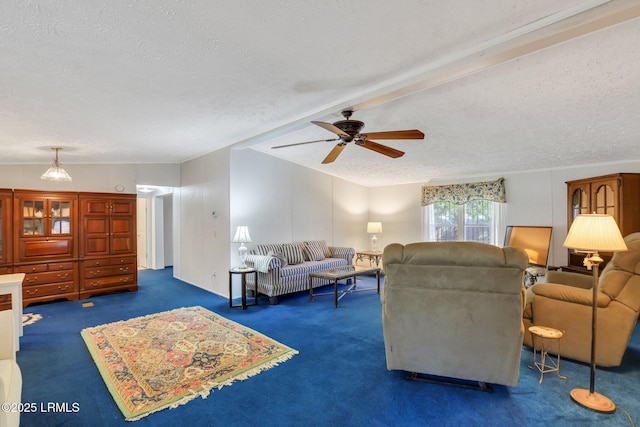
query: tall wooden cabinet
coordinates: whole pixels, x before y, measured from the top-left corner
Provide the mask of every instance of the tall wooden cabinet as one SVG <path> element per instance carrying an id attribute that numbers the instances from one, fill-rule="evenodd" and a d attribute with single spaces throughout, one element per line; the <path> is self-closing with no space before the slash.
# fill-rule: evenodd
<path id="1" fill-rule="evenodd" d="M 12 238 L 12 200 L 13 194 L 11 190 L 6 190 L 0 189 L 0 274 L 9 274 L 13 273 Z M 0 295 L 0 310 L 11 309 L 10 301 L 11 301 L 10 295 Z"/>
<path id="2" fill-rule="evenodd" d="M 26 273 L 23 285 L 23 305 L 60 299 L 79 300 L 98 294 L 119 291 L 137 291 L 136 228 L 136 194 L 50 192 L 27 190 L 0 190 L 0 274 L 15 273 Z M 0 310 L 9 308 L 10 300 L 4 296 L 0 296 Z"/>
<path id="3" fill-rule="evenodd" d="M 94 294 L 99 293 L 125 290 L 137 291 L 136 227 L 136 195 L 123 195 L 86 193 L 80 195 L 80 221 L 81 225 L 80 246 L 80 298 L 86 298 Z"/>
<path id="4" fill-rule="evenodd" d="M 615 219 L 623 236 L 640 231 L 640 174 L 632 173 L 618 173 L 609 175 L 589 178 L 567 182 L 568 198 L 568 208 L 567 231 L 577 215 L 590 213 L 609 214 Z M 583 264 L 584 254 L 577 254 L 570 250 L 568 264 L 569 269 L 576 270 L 586 270 Z M 600 253 L 606 264 L 610 259 L 612 254 L 608 253 Z"/>
<path id="5" fill-rule="evenodd" d="M 12 204 L 13 192 L 10 190 L 4 190 L 0 189 L 0 274 L 9 274 L 13 272 L 12 267 L 13 262 L 12 249 L 12 217 L 13 213 L 12 208 Z"/>

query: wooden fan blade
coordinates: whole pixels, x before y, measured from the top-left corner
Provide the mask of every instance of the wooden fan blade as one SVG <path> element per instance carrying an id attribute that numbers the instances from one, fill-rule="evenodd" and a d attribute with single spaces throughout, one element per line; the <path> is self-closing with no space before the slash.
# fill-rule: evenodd
<path id="1" fill-rule="evenodd" d="M 326 164 L 335 161 L 338 156 L 339 156 L 346 146 L 346 144 L 342 143 L 341 144 L 337 144 L 322 162 L 322 164 Z"/>
<path id="2" fill-rule="evenodd" d="M 334 125 L 330 123 L 323 122 L 317 121 L 310 122 L 321 127 L 327 130 L 340 136 L 349 136 L 349 135 L 345 133 L 345 132 Z"/>
<path id="3" fill-rule="evenodd" d="M 365 142 L 355 144 L 360 146 L 371 150 L 390 157 L 395 158 L 401 157 L 405 154 L 404 152 L 375 142 L 370 140 L 366 140 Z"/>
<path id="4" fill-rule="evenodd" d="M 283 145 L 271 147 L 273 149 L 282 148 L 300 145 L 315 143 L 322 142 L 326 142 L 340 140 L 340 138 L 336 138 L 332 139 L 327 139 L 310 141 L 297 143 Z"/>
<path id="5" fill-rule="evenodd" d="M 376 132 L 366 133 L 368 138 L 377 139 L 424 139 L 424 133 L 418 130 L 414 129 L 415 130 L 402 130 L 394 131 Z"/>

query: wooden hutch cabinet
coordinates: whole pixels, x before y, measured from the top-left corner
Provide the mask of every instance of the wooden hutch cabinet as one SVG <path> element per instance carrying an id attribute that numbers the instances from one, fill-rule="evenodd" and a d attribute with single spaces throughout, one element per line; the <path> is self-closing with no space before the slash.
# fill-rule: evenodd
<path id="1" fill-rule="evenodd" d="M 577 215 L 590 213 L 607 214 L 613 216 L 623 236 L 640 231 L 640 174 L 632 173 L 618 173 L 609 175 L 589 178 L 567 182 L 568 198 L 568 210 L 567 231 L 571 225 Z M 569 250 L 568 270 L 587 271 L 583 264 L 584 254 L 577 254 Z M 610 260 L 612 253 L 599 253 L 604 260 L 602 267 Z"/>
<path id="2" fill-rule="evenodd" d="M 81 193 L 80 198 L 80 299 L 87 298 L 94 294 L 124 290 L 137 291 L 136 222 L 136 195 L 124 195 L 89 193 Z"/>
<path id="3" fill-rule="evenodd" d="M 12 217 L 13 213 L 12 208 L 12 204 L 13 192 L 10 190 L 0 190 L 0 274 L 8 274 L 13 273 L 12 236 Z"/>
<path id="4" fill-rule="evenodd" d="M 126 290 L 137 291 L 137 275 L 136 194 L 57 192 L 0 189 L 0 274 L 25 273 L 23 285 L 23 305 L 60 299 L 76 300 L 88 298 L 93 295 Z M 0 310 L 10 309 L 10 297 L 2 295 L 0 299 Z"/>
<path id="5" fill-rule="evenodd" d="M 12 238 L 12 217 L 13 213 L 12 206 L 12 200 L 13 194 L 11 190 L 6 190 L 0 189 L 0 274 L 9 274 L 13 273 Z M 10 301 L 11 301 L 10 295 L 0 295 L 0 310 L 11 309 Z"/>
<path id="6" fill-rule="evenodd" d="M 23 302 L 25 306 L 34 302 L 48 301 L 61 298 L 72 300 L 78 300 L 78 275 L 76 238 L 77 234 L 77 193 L 46 192 L 15 190 L 13 202 L 14 213 L 13 217 L 14 225 L 13 253 L 14 273 L 26 273 L 23 285 Z"/>

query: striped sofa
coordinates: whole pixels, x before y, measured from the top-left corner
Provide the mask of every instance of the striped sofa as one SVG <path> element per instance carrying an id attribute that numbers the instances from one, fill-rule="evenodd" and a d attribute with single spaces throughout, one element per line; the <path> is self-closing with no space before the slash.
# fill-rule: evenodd
<path id="1" fill-rule="evenodd" d="M 328 246 L 325 240 L 310 241 L 276 244 L 259 244 L 247 257 L 246 261 L 247 265 L 258 270 L 257 293 L 269 296 L 269 302 L 272 306 L 278 303 L 277 296 L 303 291 L 309 291 L 309 272 L 324 270 L 352 264 L 355 253 L 355 248 Z M 247 275 L 247 288 L 255 292 L 254 275 Z M 328 280 L 319 279 L 314 281 L 314 288 L 330 284 Z"/>

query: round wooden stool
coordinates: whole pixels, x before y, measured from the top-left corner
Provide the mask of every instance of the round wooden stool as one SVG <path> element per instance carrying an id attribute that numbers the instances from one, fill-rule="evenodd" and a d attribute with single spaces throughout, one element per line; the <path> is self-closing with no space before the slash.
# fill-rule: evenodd
<path id="1" fill-rule="evenodd" d="M 544 374 L 551 372 L 557 372 L 558 377 L 565 380 L 567 377 L 560 374 L 560 357 L 559 350 L 560 340 L 563 336 L 563 332 L 550 327 L 540 326 L 532 326 L 528 328 L 532 335 L 533 353 L 534 366 L 529 366 L 530 370 L 536 368 L 541 372 L 539 383 L 542 383 Z M 549 351 L 556 354 L 556 359 L 548 355 Z"/>

